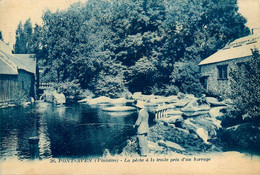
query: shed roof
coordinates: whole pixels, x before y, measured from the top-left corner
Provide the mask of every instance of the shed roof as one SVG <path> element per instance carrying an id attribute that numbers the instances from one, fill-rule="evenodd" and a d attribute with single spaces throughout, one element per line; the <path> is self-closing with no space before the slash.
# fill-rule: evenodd
<path id="1" fill-rule="evenodd" d="M 36 72 L 36 59 L 34 54 L 13 54 L 15 59 L 12 59 L 12 60 L 16 65 L 17 63 L 17 65 L 19 69 L 23 69 L 27 71 L 35 74 Z"/>
<path id="2" fill-rule="evenodd" d="M 215 63 L 230 60 L 245 57 L 252 55 L 251 49 L 258 48 L 256 49 L 260 49 L 260 36 L 257 32 L 257 34 L 255 34 L 240 38 L 228 44 L 223 48 L 207 58 L 200 62 L 199 65 L 203 65 Z"/>

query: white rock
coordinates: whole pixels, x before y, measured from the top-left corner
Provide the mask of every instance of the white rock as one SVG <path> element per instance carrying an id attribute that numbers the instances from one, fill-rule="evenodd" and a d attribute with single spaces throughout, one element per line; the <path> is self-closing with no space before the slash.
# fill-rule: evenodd
<path id="1" fill-rule="evenodd" d="M 95 105 L 101 103 L 108 103 L 112 100 L 108 97 L 103 96 L 96 98 L 95 98 L 87 101 L 87 103 L 91 105 Z"/>
<path id="2" fill-rule="evenodd" d="M 227 107 L 213 107 L 215 108 L 211 108 L 209 111 L 210 116 L 214 118 L 223 116 L 224 115 L 221 111 L 220 113 L 220 110 L 225 108 Z"/>
<path id="3" fill-rule="evenodd" d="M 199 100 L 193 100 L 189 102 L 185 107 L 181 108 L 181 111 L 190 112 L 199 111 L 206 110 L 210 110 L 210 106 L 207 104 L 202 104 L 200 105 L 198 101 Z"/>
<path id="4" fill-rule="evenodd" d="M 54 100 L 54 102 L 57 104 L 62 104 L 66 103 L 66 98 L 64 94 L 62 93 L 55 93 L 53 94 Z"/>
<path id="5" fill-rule="evenodd" d="M 196 131 L 197 135 L 207 144 L 209 144 L 208 140 L 209 138 L 208 133 L 205 129 L 201 128 L 198 128 Z"/>

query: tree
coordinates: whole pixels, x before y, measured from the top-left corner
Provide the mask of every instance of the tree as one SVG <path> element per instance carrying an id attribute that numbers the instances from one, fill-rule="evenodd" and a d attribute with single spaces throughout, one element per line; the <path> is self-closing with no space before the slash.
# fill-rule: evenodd
<path id="1" fill-rule="evenodd" d="M 164 57 L 167 64 L 172 67 L 167 68 L 173 70 L 170 76 L 173 78 L 172 82 L 182 90 L 187 93 L 202 93 L 197 91 L 201 88 L 193 88 L 196 87 L 201 87 L 199 80 L 199 69 L 197 65 L 199 62 L 212 54 L 229 42 L 233 41 L 235 39 L 249 34 L 249 29 L 245 26 L 246 20 L 237 12 L 238 8 L 235 0 L 230 0 L 226 1 L 222 0 L 218 1 L 212 0 L 202 0 L 186 1 L 177 0 L 173 1 L 168 1 L 167 18 L 165 23 L 166 33 L 168 33 L 167 41 L 165 43 Z M 188 79 L 188 83 L 180 83 L 183 81 Z M 180 67 L 179 62 L 186 63 Z"/>
<path id="2" fill-rule="evenodd" d="M 150 0 L 113 0 L 109 1 L 103 0 L 98 1 L 90 0 L 84 3 L 75 3 L 66 10 L 53 12 L 46 10 L 43 16 L 43 26 L 34 28 L 30 42 L 22 38 L 22 34 L 30 37 L 30 27 L 18 24 L 16 48 L 22 50 L 23 42 L 29 46 L 29 50 L 32 50 L 43 63 L 45 68 L 45 78 L 50 81 L 57 82 L 68 82 L 76 79 L 82 88 L 88 88 L 99 94 L 113 94 L 117 92 L 111 86 L 118 87 L 120 92 L 128 89 L 132 92 L 139 91 L 146 93 L 158 93 L 162 95 L 180 92 L 200 94 L 199 69 L 197 64 L 203 59 L 215 52 L 229 42 L 239 37 L 246 35 L 250 32 L 245 26 L 245 19 L 237 12 L 238 8 L 235 0 L 196 0 L 192 1 L 184 0 L 160 0 L 156 1 Z"/>
<path id="3" fill-rule="evenodd" d="M 260 105 L 260 57 L 259 50 L 255 49 L 253 50 L 252 51 L 252 56 L 249 61 L 241 65 L 235 65 L 231 71 L 230 73 L 231 81 L 232 97 L 234 100 L 234 106 L 233 111 L 237 111 L 235 113 L 239 115 L 235 117 L 247 116 L 253 120 L 259 122 L 260 110 L 259 103 Z"/>
<path id="4" fill-rule="evenodd" d="M 31 41 L 33 33 L 33 30 L 30 18 L 29 18 L 23 25 L 21 21 L 20 22 L 17 28 L 16 33 L 16 41 L 14 46 L 14 50 L 15 54 L 25 54 L 32 53 L 31 48 L 32 41 L 31 43 Z"/>

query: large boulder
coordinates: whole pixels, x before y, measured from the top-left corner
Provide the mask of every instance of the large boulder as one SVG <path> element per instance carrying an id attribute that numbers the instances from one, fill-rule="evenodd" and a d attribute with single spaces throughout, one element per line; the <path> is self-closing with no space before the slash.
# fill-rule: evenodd
<path id="1" fill-rule="evenodd" d="M 208 144 L 208 139 L 211 139 L 216 137 L 217 135 L 217 131 L 220 127 L 220 122 L 218 123 L 214 121 L 210 118 L 205 116 L 198 116 L 200 117 L 186 119 L 182 124 L 182 126 L 183 128 L 188 130 L 192 133 L 194 133 L 198 135 L 204 142 L 204 143 Z"/>
<path id="2" fill-rule="evenodd" d="M 203 128 L 198 128 L 196 131 L 197 135 L 205 142 L 203 143 L 209 144 L 208 139 L 210 138 L 208 132 L 209 131 L 207 131 Z"/>
<path id="3" fill-rule="evenodd" d="M 221 112 L 222 108 L 223 109 L 227 107 L 213 107 L 215 108 L 211 108 L 209 111 L 210 116 L 213 118 L 218 118 L 223 117 L 224 113 Z"/>
<path id="4" fill-rule="evenodd" d="M 206 100 L 204 99 L 196 99 L 191 101 L 184 107 L 180 109 L 182 110 L 180 111 L 187 112 L 203 111 L 207 110 L 206 111 L 210 109 L 210 107 Z"/>
<path id="5" fill-rule="evenodd" d="M 65 104 L 66 102 L 66 98 L 64 94 L 62 93 L 55 93 L 53 94 L 54 100 L 52 101 L 56 104 Z"/>
<path id="6" fill-rule="evenodd" d="M 58 104 L 62 104 L 66 103 L 66 98 L 64 94 L 63 93 L 59 93 L 55 90 L 45 90 L 43 94 L 40 98 L 40 100 L 45 100 L 47 102 Z"/>
<path id="7" fill-rule="evenodd" d="M 224 101 L 220 102 L 219 102 L 217 98 L 211 97 L 205 97 L 206 101 L 212 106 L 226 106 L 227 105 Z"/>

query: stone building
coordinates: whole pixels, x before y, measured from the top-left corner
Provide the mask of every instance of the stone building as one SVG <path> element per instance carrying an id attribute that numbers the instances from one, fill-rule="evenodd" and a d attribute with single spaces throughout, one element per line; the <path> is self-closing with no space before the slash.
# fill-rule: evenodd
<path id="1" fill-rule="evenodd" d="M 239 68 L 240 65 L 247 62 L 252 55 L 251 49 L 256 49 L 260 50 L 260 37 L 259 33 L 255 33 L 257 34 L 252 34 L 248 36 L 240 38 L 228 44 L 223 48 L 199 63 L 200 68 L 201 72 L 201 81 L 204 86 L 208 92 L 217 95 L 227 95 L 231 93 L 230 84 L 230 79 L 229 74 L 233 67 Z"/>
<path id="2" fill-rule="evenodd" d="M 35 93 L 36 93 L 35 89 L 36 67 L 36 57 L 32 54 L 12 54 L 11 51 L 6 44 L 2 41 L 0 41 L 0 103 L 10 102 L 14 102 L 22 98 L 28 98 L 32 97 L 35 98 Z"/>

